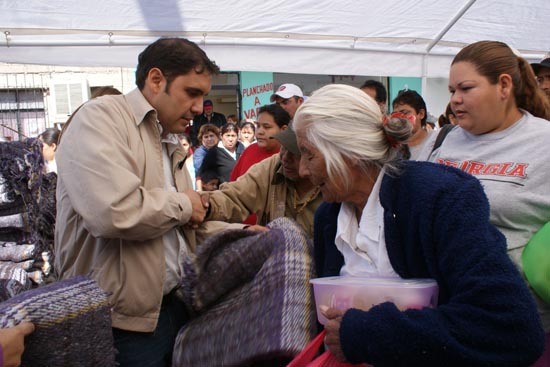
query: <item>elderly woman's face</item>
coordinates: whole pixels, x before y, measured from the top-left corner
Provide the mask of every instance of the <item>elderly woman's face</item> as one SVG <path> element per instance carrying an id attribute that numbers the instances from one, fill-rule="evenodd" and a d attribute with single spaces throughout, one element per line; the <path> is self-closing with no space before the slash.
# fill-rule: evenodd
<path id="1" fill-rule="evenodd" d="M 299 176 L 309 178 L 313 185 L 317 186 L 318 185 L 324 201 L 331 202 L 339 202 L 344 201 L 345 195 L 342 188 L 344 187 L 343 180 L 347 178 L 335 177 L 333 180 L 329 179 L 326 168 L 325 159 L 321 151 L 319 150 L 308 141 L 303 131 L 297 130 L 296 132 L 298 144 L 301 153 L 301 157 L 299 165 Z"/>

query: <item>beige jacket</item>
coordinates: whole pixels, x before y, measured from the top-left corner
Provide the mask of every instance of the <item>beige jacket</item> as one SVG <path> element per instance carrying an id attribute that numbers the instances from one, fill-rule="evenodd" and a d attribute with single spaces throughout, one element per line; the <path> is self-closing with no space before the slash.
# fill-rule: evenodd
<path id="1" fill-rule="evenodd" d="M 162 299 L 165 274 L 165 261 L 162 234 L 179 225 L 182 230 L 190 251 L 196 249 L 195 231 L 181 227 L 189 221 L 192 211 L 191 202 L 185 194 L 165 191 L 161 139 L 156 112 L 137 89 L 126 95 L 101 97 L 88 102 L 78 112 L 66 132 L 56 154 L 58 166 L 57 201 L 57 217 L 55 233 L 55 268 L 61 279 L 81 274 L 90 275 L 111 295 L 113 327 L 140 332 L 152 332 L 156 326 Z M 185 157 L 182 147 L 174 145 L 169 147 L 175 183 L 178 191 L 193 187 L 188 172 L 183 165 Z"/>
<path id="2" fill-rule="evenodd" d="M 207 219 L 212 220 L 223 220 L 231 222 L 240 222 L 247 218 L 251 213 L 257 213 L 257 224 L 264 225 L 275 219 L 283 216 L 295 219 L 298 224 L 305 230 L 308 237 L 313 238 L 313 221 L 315 211 L 322 201 L 322 197 L 319 193 L 314 197 L 307 197 L 302 200 L 294 201 L 295 189 L 293 183 L 282 174 L 280 155 L 276 154 L 261 161 L 250 167 L 246 173 L 233 182 L 224 183 L 219 191 L 210 192 L 210 213 Z M 294 208 L 294 203 L 298 207 L 305 205 L 302 211 Z"/>

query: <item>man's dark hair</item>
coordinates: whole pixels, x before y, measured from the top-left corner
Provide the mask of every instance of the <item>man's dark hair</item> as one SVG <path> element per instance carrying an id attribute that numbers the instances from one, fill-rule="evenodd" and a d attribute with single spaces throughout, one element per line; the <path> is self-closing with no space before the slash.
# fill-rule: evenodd
<path id="1" fill-rule="evenodd" d="M 424 112 L 424 117 L 421 121 L 421 126 L 424 127 L 427 121 L 428 113 L 425 101 L 419 93 L 413 90 L 407 90 L 400 90 L 395 98 L 392 103 L 392 108 L 395 109 L 396 105 L 402 104 L 406 104 L 414 108 L 416 113 L 419 113 L 423 108 Z"/>
<path id="2" fill-rule="evenodd" d="M 367 88 L 371 88 L 375 89 L 376 93 L 376 97 L 375 100 L 379 103 L 386 103 L 387 99 L 387 92 L 385 87 L 381 82 L 374 80 L 368 80 L 364 82 L 364 83 L 360 88 L 360 89 Z"/>
<path id="3" fill-rule="evenodd" d="M 270 114 L 273 118 L 278 127 L 281 128 L 286 125 L 289 125 L 291 118 L 287 111 L 285 110 L 277 104 L 273 104 L 265 105 L 261 107 L 258 111 L 258 115 L 263 112 Z"/>
<path id="4" fill-rule="evenodd" d="M 138 58 L 138 64 L 136 72 L 136 84 L 141 91 L 145 85 L 145 81 L 150 70 L 155 67 L 160 69 L 167 81 L 167 89 L 172 81 L 178 76 L 187 74 L 192 70 L 199 74 L 206 72 L 213 75 L 219 73 L 219 68 L 214 62 L 210 60 L 202 49 L 194 43 L 184 38 L 161 38 L 148 46 L 145 50 L 141 52 Z"/>
<path id="5" fill-rule="evenodd" d="M 219 181 L 221 181 L 219 176 L 217 172 L 214 170 L 208 169 L 206 170 L 201 172 L 200 178 L 203 183 L 206 183 L 214 179 L 216 179 Z"/>

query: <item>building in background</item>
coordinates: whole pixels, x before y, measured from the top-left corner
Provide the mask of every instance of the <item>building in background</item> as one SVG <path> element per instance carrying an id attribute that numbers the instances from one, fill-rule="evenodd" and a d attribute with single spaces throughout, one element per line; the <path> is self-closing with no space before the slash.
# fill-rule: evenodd
<path id="1" fill-rule="evenodd" d="M 20 140 L 26 137 L 35 137 L 49 127 L 61 127 L 76 108 L 89 99 L 95 89 L 106 86 L 112 86 L 125 94 L 135 88 L 135 68 L 114 68 L 49 66 L 25 64 L 0 64 L 0 137 L 9 140 Z M 229 71 L 213 77 L 212 89 L 208 96 L 214 103 L 217 111 L 226 115 L 236 114 L 240 119 L 247 118 L 255 119 L 257 110 L 264 104 L 268 104 L 270 96 L 279 85 L 286 83 L 292 83 L 300 86 L 305 95 L 309 95 L 315 90 L 327 84 L 338 83 L 360 87 L 365 80 L 372 79 L 382 82 L 389 91 L 388 103 L 392 102 L 392 89 L 402 89 L 400 84 L 407 83 L 411 84 L 410 80 L 419 78 L 396 78 L 376 76 L 328 75 Z M 419 91 L 425 99 L 432 114 L 437 116 L 444 111 L 449 99 L 446 79 L 428 79 L 427 92 Z"/>
<path id="2" fill-rule="evenodd" d="M 35 137 L 47 128 L 52 127 L 60 127 L 78 106 L 89 99 L 95 88 L 106 86 L 111 86 L 123 91 L 131 90 L 135 84 L 133 70 L 120 68 L 86 68 L 9 64 L 0 64 L 0 137 L 4 136 L 7 140 L 19 140 L 26 137 Z"/>

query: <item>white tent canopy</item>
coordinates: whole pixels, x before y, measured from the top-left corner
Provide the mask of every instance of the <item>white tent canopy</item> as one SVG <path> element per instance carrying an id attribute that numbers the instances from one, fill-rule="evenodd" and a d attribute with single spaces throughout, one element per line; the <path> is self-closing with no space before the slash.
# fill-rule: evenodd
<path id="1" fill-rule="evenodd" d="M 208 1 L 176 0 L 47 0 L 0 0 L 1 17 L 0 28 L 5 38 L 0 40 L 0 62 L 82 66 L 108 66 L 135 67 L 138 53 L 160 36 L 186 37 L 198 43 L 223 70 L 264 71 L 313 74 L 447 77 L 451 58 L 466 44 L 486 39 L 503 41 L 518 50 L 531 61 L 541 59 L 550 49 L 550 0 L 298 0 L 273 2 L 253 0 L 212 0 Z"/>

